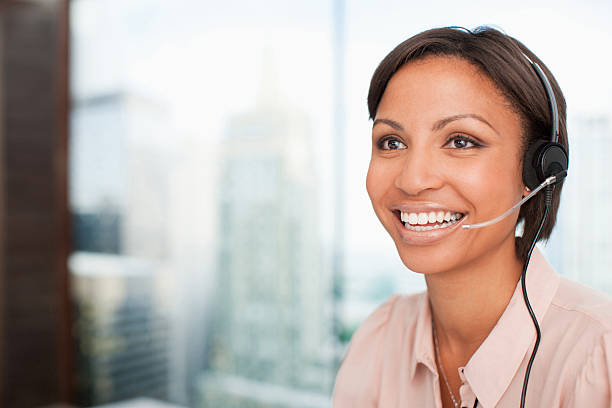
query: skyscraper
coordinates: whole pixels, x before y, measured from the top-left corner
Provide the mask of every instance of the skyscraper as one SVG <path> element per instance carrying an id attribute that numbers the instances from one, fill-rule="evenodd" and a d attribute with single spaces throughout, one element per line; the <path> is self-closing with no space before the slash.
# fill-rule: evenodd
<path id="1" fill-rule="evenodd" d="M 215 319 L 211 332 L 208 366 L 209 370 L 202 383 L 202 399 L 205 407 L 223 401 L 224 407 L 248 403 L 252 406 L 325 406 L 333 376 L 331 313 L 331 276 L 323 261 L 319 239 L 316 188 L 316 176 L 314 172 L 310 123 L 305 115 L 284 105 L 275 92 L 273 77 L 268 69 L 264 74 L 261 94 L 257 105 L 253 111 L 231 117 L 220 150 L 223 161 L 219 184 L 220 247 Z"/>
<path id="2" fill-rule="evenodd" d="M 163 155 L 168 149 L 164 142 L 166 124 L 162 108 L 151 101 L 126 92 L 109 92 L 76 100 L 72 111 L 71 170 L 71 200 L 77 251 L 69 258 L 74 299 L 78 374 L 78 402 L 87 405 L 104 403 L 142 396 L 169 399 L 169 389 L 176 380 L 171 374 L 172 342 L 170 291 L 164 277 L 168 275 L 167 254 L 168 224 L 166 220 L 168 211 L 166 165 Z"/>
<path id="3" fill-rule="evenodd" d="M 609 248 L 611 243 L 610 232 L 612 228 L 612 219 L 606 215 L 610 209 L 606 206 L 612 198 L 612 180 L 605 176 L 612 171 L 612 162 L 608 157 L 608 147 L 612 141 L 612 132 L 609 117 L 582 117 L 570 118 L 569 123 L 570 166 L 562 197 L 557 226 L 547 248 L 552 262 L 560 273 L 600 290 L 612 294 L 612 276 L 603 272 L 612 269 L 612 253 Z"/>

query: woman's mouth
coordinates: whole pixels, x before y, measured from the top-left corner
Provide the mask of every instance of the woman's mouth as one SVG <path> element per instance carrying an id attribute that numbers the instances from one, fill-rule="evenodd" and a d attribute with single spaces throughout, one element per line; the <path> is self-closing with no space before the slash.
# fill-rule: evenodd
<path id="1" fill-rule="evenodd" d="M 442 207 L 428 209 L 425 205 L 420 208 L 411 208 L 407 205 L 402 207 L 392 209 L 395 218 L 394 224 L 398 233 L 398 237 L 404 244 L 413 245 L 430 245 L 438 242 L 453 234 L 468 217 L 468 213 Z"/>
<path id="2" fill-rule="evenodd" d="M 466 215 L 460 212 L 442 211 L 420 212 L 418 213 L 398 211 L 394 211 L 406 229 L 413 231 L 431 231 L 431 230 L 448 228 L 461 220 Z"/>

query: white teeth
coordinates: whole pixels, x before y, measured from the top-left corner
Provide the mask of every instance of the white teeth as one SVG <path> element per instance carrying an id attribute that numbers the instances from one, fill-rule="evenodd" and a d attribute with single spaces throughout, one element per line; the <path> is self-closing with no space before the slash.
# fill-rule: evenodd
<path id="1" fill-rule="evenodd" d="M 416 213 L 410 213 L 407 218 L 408 223 L 413 225 L 418 223 L 418 217 Z"/>
<path id="2" fill-rule="evenodd" d="M 436 222 L 436 213 L 434 212 L 430 212 L 428 215 L 428 221 L 429 223 L 433 223 Z"/>
<path id="3" fill-rule="evenodd" d="M 418 223 L 422 225 L 428 223 L 428 214 L 426 213 L 419 213 L 418 216 Z"/>
<path id="4" fill-rule="evenodd" d="M 426 213 L 425 212 L 419 213 L 414 213 L 400 212 L 400 218 L 402 222 L 406 222 L 412 225 L 421 225 L 446 222 L 458 220 L 463 217 L 463 213 L 455 213 L 440 211 L 436 212 L 432 212 L 434 211 Z"/>
<path id="5" fill-rule="evenodd" d="M 405 225 L 406 228 L 413 231 L 428 231 L 436 229 L 443 229 L 455 223 L 456 221 L 452 222 L 445 222 L 441 224 L 436 224 L 432 226 L 416 225 L 411 225 L 407 223 Z"/>
<path id="6" fill-rule="evenodd" d="M 406 228 L 415 231 L 427 231 L 435 229 L 445 228 L 453 224 L 463 218 L 464 214 L 460 213 L 455 213 L 440 211 L 436 212 L 422 213 L 413 213 L 401 212 L 400 217 Z M 435 225 L 424 225 L 429 223 Z"/>

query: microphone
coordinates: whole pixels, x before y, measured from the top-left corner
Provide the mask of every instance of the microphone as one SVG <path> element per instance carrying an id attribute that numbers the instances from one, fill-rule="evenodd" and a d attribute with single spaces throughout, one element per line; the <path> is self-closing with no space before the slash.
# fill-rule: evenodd
<path id="1" fill-rule="evenodd" d="M 462 225 L 462 229 L 476 229 L 485 227 L 496 223 L 504 219 L 526 202 L 536 194 L 543 188 L 547 186 L 551 185 L 562 179 L 568 173 L 565 170 L 561 172 L 549 177 L 536 188 L 528 195 L 511 208 L 501 215 L 491 220 L 475 224 L 470 224 Z"/>

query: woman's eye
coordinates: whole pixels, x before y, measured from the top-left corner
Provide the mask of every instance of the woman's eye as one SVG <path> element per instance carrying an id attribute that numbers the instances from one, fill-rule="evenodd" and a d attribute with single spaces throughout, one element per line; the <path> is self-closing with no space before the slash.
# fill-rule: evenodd
<path id="1" fill-rule="evenodd" d="M 383 150 L 395 150 L 402 149 L 406 148 L 405 144 L 398 140 L 396 139 L 390 138 L 388 139 L 384 139 L 379 142 L 379 147 Z"/>
<path id="2" fill-rule="evenodd" d="M 475 141 L 472 139 L 465 136 L 453 136 L 447 143 L 451 149 L 464 149 L 474 147 L 480 147 L 480 144 Z"/>

